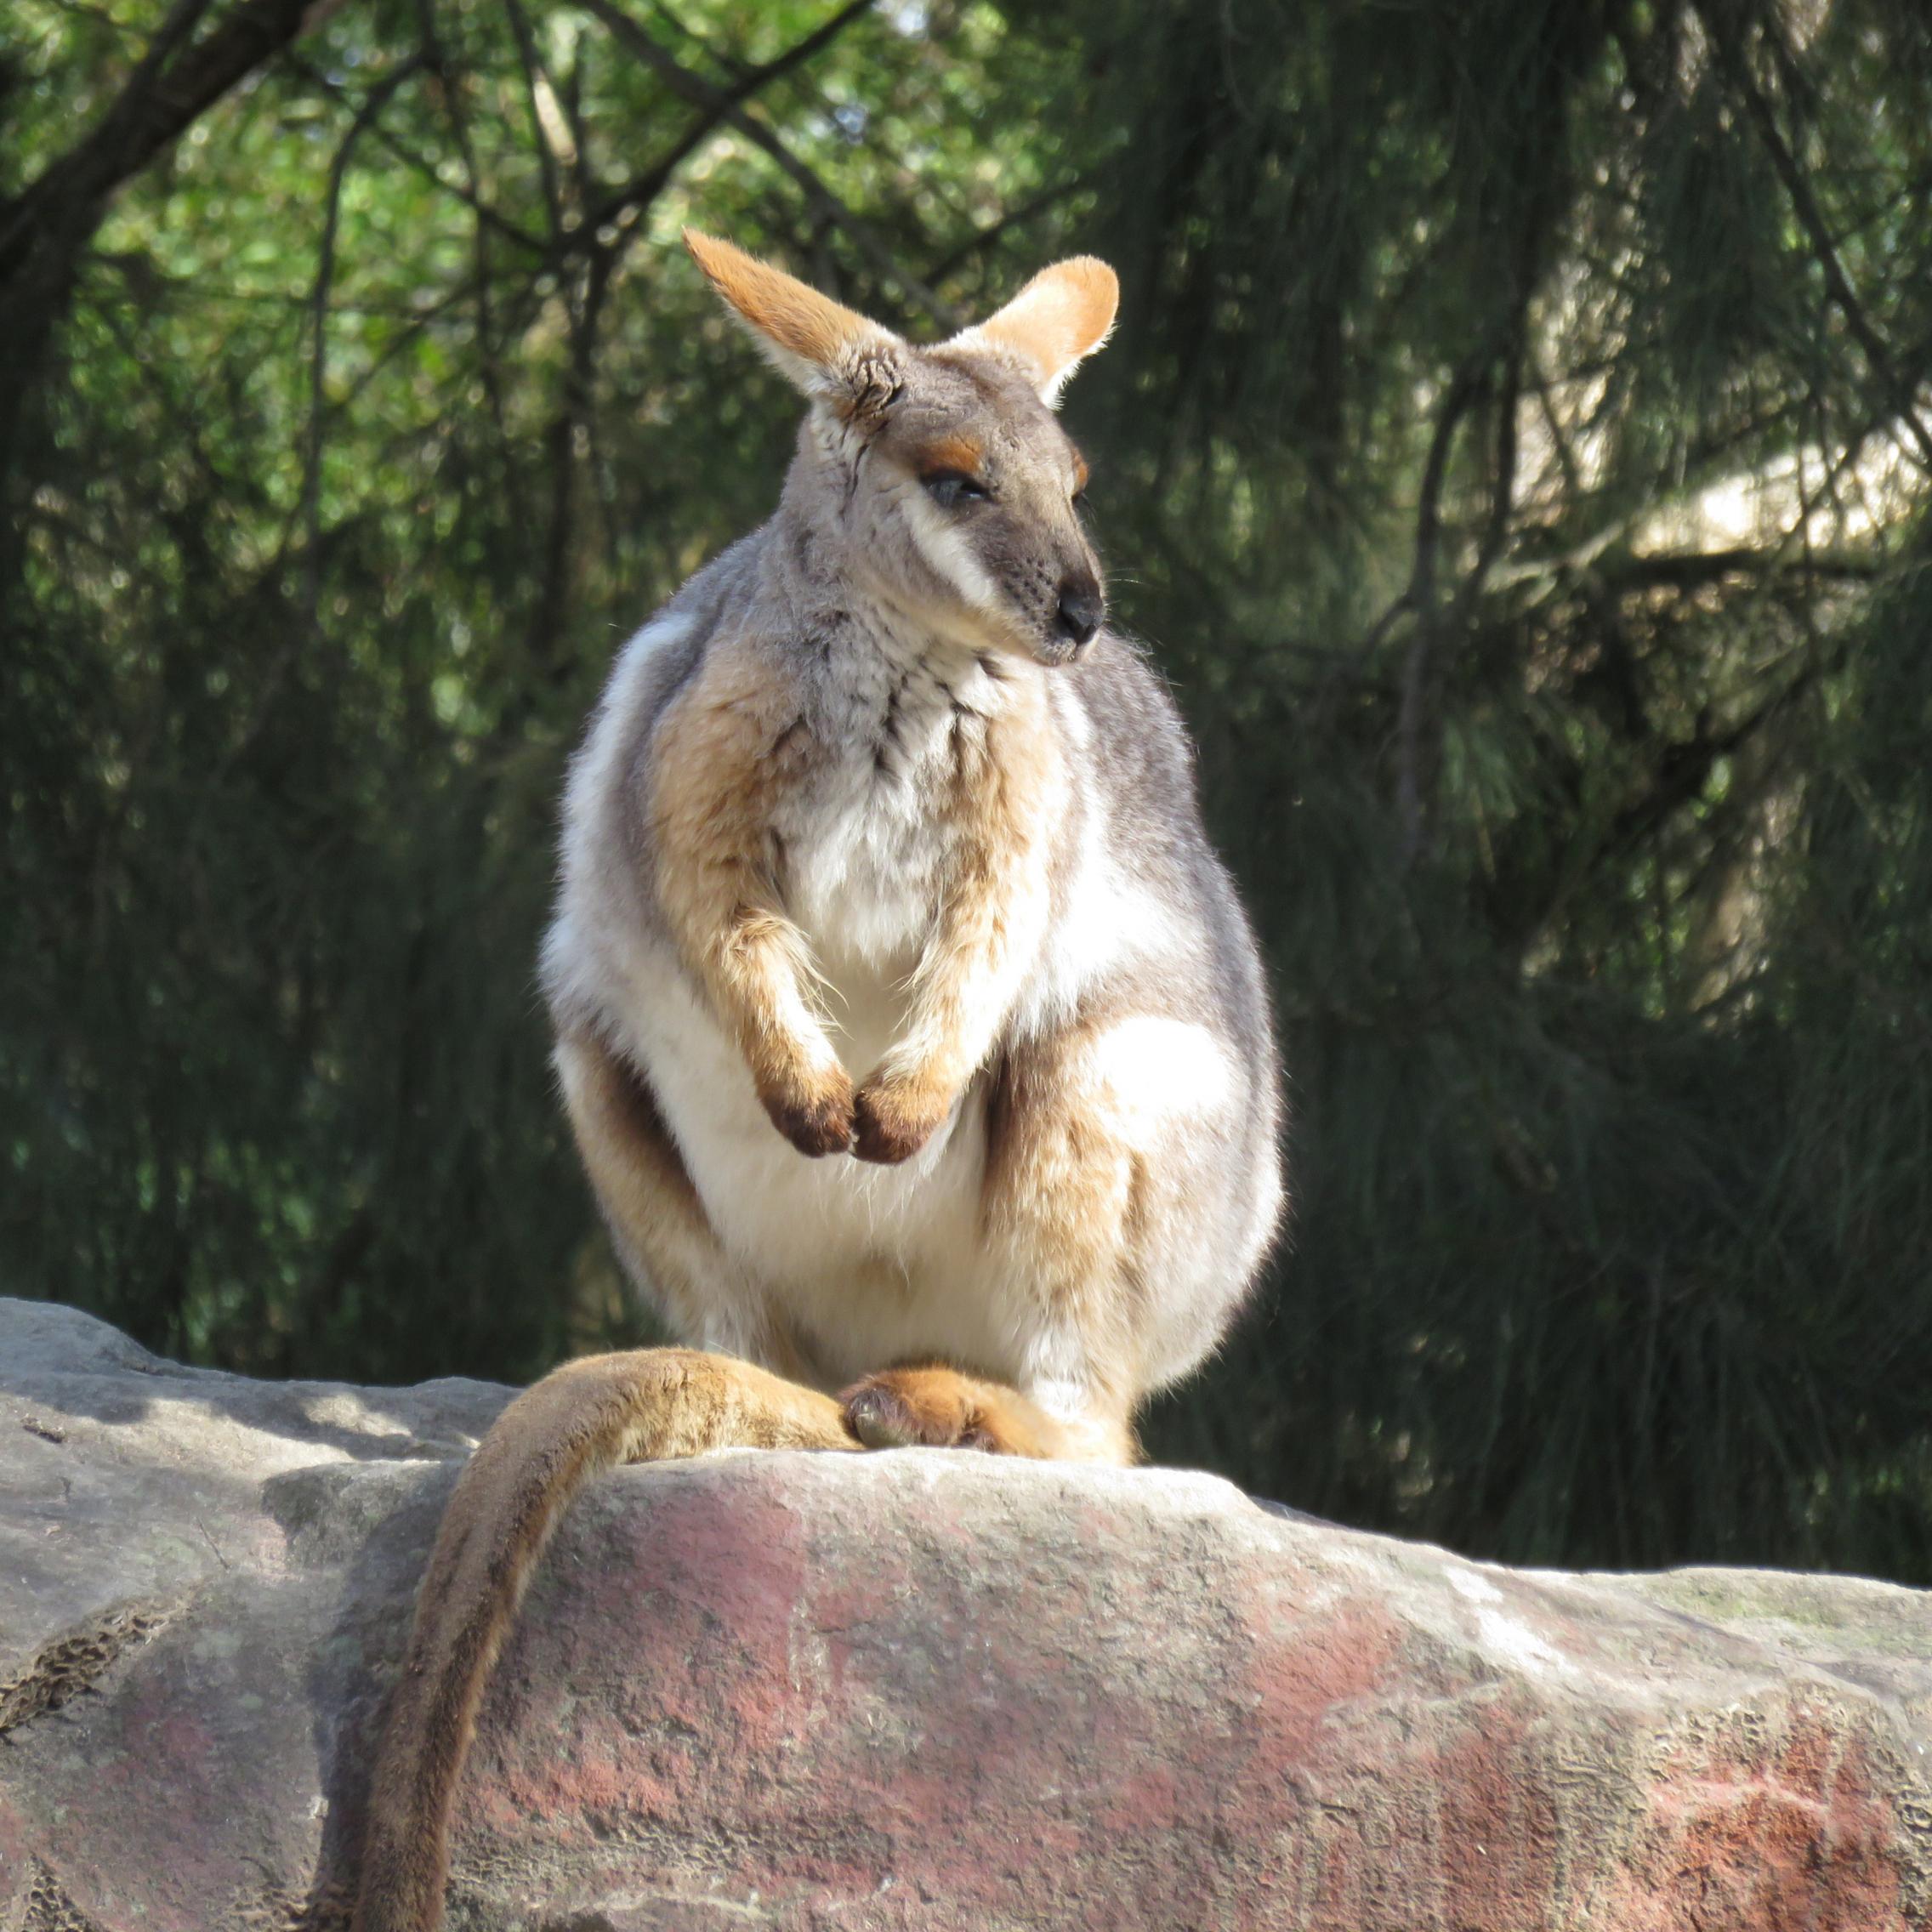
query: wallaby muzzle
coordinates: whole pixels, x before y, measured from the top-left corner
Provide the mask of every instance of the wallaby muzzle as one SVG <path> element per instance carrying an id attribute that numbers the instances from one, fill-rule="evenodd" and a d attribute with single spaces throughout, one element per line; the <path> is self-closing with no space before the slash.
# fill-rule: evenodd
<path id="1" fill-rule="evenodd" d="M 1106 608 L 1104 590 L 1097 577 L 1088 571 L 1064 578 L 1044 634 L 1033 649 L 1037 661 L 1052 668 L 1075 662 L 1086 651 L 1105 621 Z"/>

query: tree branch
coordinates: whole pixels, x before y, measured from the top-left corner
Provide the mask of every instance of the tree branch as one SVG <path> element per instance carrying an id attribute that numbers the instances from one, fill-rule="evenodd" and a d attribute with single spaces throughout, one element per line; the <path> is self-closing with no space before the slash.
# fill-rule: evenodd
<path id="1" fill-rule="evenodd" d="M 1490 354 L 1486 344 L 1466 360 L 1443 398 L 1427 456 L 1419 497 L 1412 571 L 1407 586 L 1372 629 L 1365 648 L 1372 648 L 1404 611 L 1412 615 L 1416 625 L 1403 660 L 1397 720 L 1397 807 L 1401 823 L 1405 862 L 1413 859 L 1421 844 L 1423 720 L 1430 666 L 1443 625 L 1435 588 L 1441 520 L 1441 499 L 1457 432 L 1486 384 Z"/>
<path id="2" fill-rule="evenodd" d="M 592 236 L 628 210 L 647 206 L 668 183 L 677 168 L 726 120 L 730 111 L 790 72 L 832 42 L 845 27 L 871 8 L 875 0 L 848 0 L 848 3 L 794 46 L 764 65 L 750 70 L 715 99 L 650 167 L 617 187 L 587 213 L 585 230 Z"/>
<path id="3" fill-rule="evenodd" d="M 479 191 L 469 185 L 458 185 L 444 179 L 435 162 L 388 128 L 379 125 L 371 130 L 373 139 L 440 190 L 453 195 L 496 233 L 533 255 L 544 258 L 554 253 L 543 239 L 524 229 L 481 197 Z M 298 54 L 287 57 L 291 69 L 324 94 L 348 106 L 351 101 L 347 91 Z"/>
<path id="4" fill-rule="evenodd" d="M 1702 588 L 1729 577 L 1796 577 L 1868 583 L 1884 575 L 1886 566 L 1877 559 L 1849 554 L 1810 551 L 1790 557 L 1782 545 L 1770 554 L 1747 548 L 1735 548 L 1702 553 L 1668 553 L 1634 555 L 1605 565 L 1600 574 L 1607 586 L 1614 589 L 1661 588 L 1687 590 Z"/>
<path id="5" fill-rule="evenodd" d="M 1918 450 L 1924 468 L 1932 471 L 1932 434 L 1918 414 L 1914 387 L 1900 375 L 1888 345 L 1859 300 L 1839 259 L 1830 230 L 1804 171 L 1779 130 L 1771 105 L 1751 75 L 1747 60 L 1734 36 L 1713 18 L 1710 8 L 1701 3 L 1697 10 L 1719 52 L 1727 76 L 1744 102 L 1759 138 L 1780 179 L 1824 276 L 1827 291 Z"/>
<path id="6" fill-rule="evenodd" d="M 165 150 L 217 100 L 290 43 L 339 0 L 246 0 L 198 42 L 192 36 L 213 0 L 177 0 L 117 96 L 94 125 L 15 196 L 0 199 L 0 338 L 9 365 L 0 387 L 0 481 L 22 460 L 23 441 L 37 417 L 35 380 L 54 330 L 71 300 L 82 251 L 98 230 L 111 195 Z M 16 533 L 0 518 L 0 608 L 17 588 L 20 552 Z"/>
<path id="7" fill-rule="evenodd" d="M 311 366 L 310 424 L 305 456 L 303 503 L 309 554 L 308 615 L 311 630 L 320 631 L 321 588 L 320 502 L 326 387 L 327 323 L 328 296 L 333 272 L 342 190 L 352 151 L 361 135 L 377 118 L 401 87 L 426 66 L 425 57 L 420 53 L 402 62 L 381 80 L 361 105 L 332 158 L 327 182 L 325 219 L 311 299 L 314 338 Z"/>
<path id="8" fill-rule="evenodd" d="M 804 193 L 809 205 L 837 225 L 851 241 L 877 273 L 913 298 L 942 327 L 954 332 L 966 326 L 966 317 L 900 263 L 892 249 L 763 122 L 752 116 L 731 96 L 736 90 L 721 89 L 685 67 L 611 0 L 582 0 L 586 9 L 605 24 L 623 45 L 653 70 L 676 94 L 707 112 L 715 113 L 767 154 Z M 864 9 L 871 0 L 854 0 L 827 27 Z M 770 79 L 770 69 L 760 69 L 758 74 Z"/>
<path id="9" fill-rule="evenodd" d="M 929 281 L 940 283 L 1009 230 L 1027 222 L 1088 184 L 1092 175 L 1082 172 L 1066 178 L 1043 190 L 972 233 L 927 271 Z"/>
<path id="10" fill-rule="evenodd" d="M 235 85 L 314 24 L 310 0 L 247 0 L 211 33 L 169 60 L 205 12 L 212 0 L 178 0 L 155 39 L 116 98 L 87 135 L 49 165 L 7 206 L 0 229 L 0 281 L 14 271 L 39 227 L 61 214 L 63 229 L 84 218 L 84 232 L 70 241 L 74 247 L 97 224 L 99 207 L 113 190 L 136 174 Z"/>
<path id="11" fill-rule="evenodd" d="M 1732 755 L 1817 683 L 1822 667 L 1815 663 L 1806 667 L 1753 709 L 1728 728 L 1713 734 L 1702 718 L 1689 742 L 1664 742 L 1655 763 L 1648 791 L 1616 814 L 1598 848 L 1598 859 L 1625 852 L 1675 811 L 1701 797 L 1719 759 Z"/>
<path id="12" fill-rule="evenodd" d="M 540 92 L 548 86 L 528 19 L 517 0 L 503 0 L 524 76 L 533 145 L 537 152 L 541 184 L 554 246 L 562 241 L 566 226 L 557 160 L 542 108 Z"/>
<path id="13" fill-rule="evenodd" d="M 476 336 L 480 372 L 503 463 L 506 483 L 514 486 L 515 466 L 509 457 L 510 439 L 497 352 L 498 338 L 492 304 L 489 224 L 482 217 L 482 176 L 463 96 L 462 77 L 448 59 L 436 20 L 436 0 L 417 0 L 420 43 L 426 67 L 432 77 L 463 167 L 469 200 L 478 212 L 471 225 L 476 315 Z"/>

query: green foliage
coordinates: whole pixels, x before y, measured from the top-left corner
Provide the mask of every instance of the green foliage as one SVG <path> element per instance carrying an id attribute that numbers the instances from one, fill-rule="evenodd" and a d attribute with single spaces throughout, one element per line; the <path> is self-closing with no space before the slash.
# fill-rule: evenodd
<path id="1" fill-rule="evenodd" d="M 1114 259 L 1127 288 L 1117 339 L 1071 393 L 1123 621 L 1153 640 L 1197 730 L 1209 811 L 1268 942 L 1295 1090 L 1293 1235 L 1248 1324 L 1205 1379 L 1158 1407 L 1151 1445 L 1314 1509 L 1523 1560 L 1627 1565 L 1695 1558 L 1831 1564 L 1932 1581 L 1924 1388 L 1932 1361 L 1932 846 L 1922 747 L 1931 723 L 1932 19 L 1911 0 L 1475 0 L 1459 7 L 892 3 L 845 19 L 806 5 L 347 0 L 148 152 L 125 133 L 162 14 L 152 0 L 17 0 L 0 165 L 0 321 L 26 348 L 0 428 L 0 736 L 10 918 L 0 922 L 0 1284 L 90 1305 L 170 1351 L 258 1371 L 376 1378 L 536 1372 L 566 1349 L 633 1334 L 548 1088 L 533 978 L 563 761 L 617 644 L 692 567 L 769 509 L 796 406 L 719 317 L 674 242 L 687 219 L 778 255 L 889 321 L 930 335 L 1073 247 Z M 190 57 L 263 0 L 201 0 Z"/>

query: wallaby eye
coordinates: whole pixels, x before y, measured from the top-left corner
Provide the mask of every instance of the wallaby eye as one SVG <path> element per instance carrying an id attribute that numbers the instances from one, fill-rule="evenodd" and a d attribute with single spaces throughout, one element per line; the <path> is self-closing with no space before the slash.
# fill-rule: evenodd
<path id="1" fill-rule="evenodd" d="M 991 493 L 986 486 L 970 475 L 957 470 L 938 470 L 923 475 L 921 480 L 933 499 L 943 508 L 952 509 L 963 502 L 986 499 Z"/>

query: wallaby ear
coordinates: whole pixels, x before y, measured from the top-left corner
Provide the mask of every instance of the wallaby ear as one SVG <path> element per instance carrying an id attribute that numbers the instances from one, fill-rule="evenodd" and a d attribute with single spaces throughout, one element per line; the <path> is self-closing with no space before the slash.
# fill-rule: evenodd
<path id="1" fill-rule="evenodd" d="M 881 409 L 895 385 L 887 379 L 887 369 L 903 344 L 891 332 L 729 242 L 687 228 L 682 231 L 685 247 L 718 293 L 746 324 L 768 359 L 804 394 L 850 412 Z"/>
<path id="2" fill-rule="evenodd" d="M 1036 274 L 1013 299 L 990 318 L 955 338 L 957 347 L 999 349 L 1018 358 L 1033 372 L 1041 397 L 1051 406 L 1057 405 L 1060 391 L 1079 362 L 1103 344 L 1113 324 L 1118 300 L 1118 279 L 1109 265 L 1090 256 L 1066 259 Z"/>

